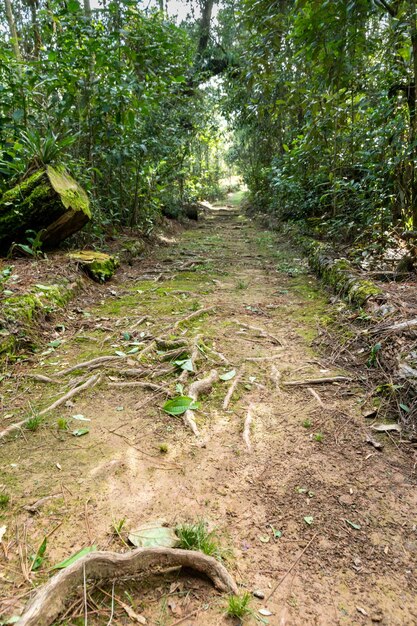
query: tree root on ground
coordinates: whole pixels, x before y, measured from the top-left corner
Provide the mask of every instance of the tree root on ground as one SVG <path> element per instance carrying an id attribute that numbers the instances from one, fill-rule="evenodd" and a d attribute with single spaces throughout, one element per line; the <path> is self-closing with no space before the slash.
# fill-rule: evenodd
<path id="1" fill-rule="evenodd" d="M 240 371 L 237 374 L 231 384 L 225 397 L 223 404 L 223 409 L 226 410 L 232 397 L 234 392 L 244 373 L 244 367 L 242 367 Z"/>
<path id="2" fill-rule="evenodd" d="M 197 401 L 199 396 L 205 393 L 209 393 L 214 383 L 218 378 L 218 373 L 216 370 L 212 370 L 207 378 L 195 381 L 190 385 L 187 395 Z M 196 437 L 200 437 L 200 433 L 194 419 L 193 411 L 189 409 L 183 414 L 183 420 L 186 426 L 190 428 Z"/>
<path id="3" fill-rule="evenodd" d="M 95 367 L 108 362 L 120 360 L 126 357 L 107 355 L 109 356 L 103 356 L 95 358 L 89 361 L 79 363 L 66 369 L 61 371 L 56 374 L 56 377 L 60 377 L 70 373 L 73 371 L 81 369 L 95 369 Z"/>
<path id="4" fill-rule="evenodd" d="M 253 419 L 252 416 L 252 410 L 253 406 L 251 403 L 248 408 L 247 413 L 244 424 L 243 435 L 243 439 L 247 447 L 249 453 L 251 451 L 250 430 Z"/>
<path id="5" fill-rule="evenodd" d="M 207 576 L 218 590 L 222 592 L 237 594 L 238 590 L 235 582 L 224 566 L 213 558 L 197 551 L 157 547 L 158 548 L 141 548 L 122 554 L 111 552 L 93 552 L 81 558 L 55 576 L 39 589 L 19 621 L 19 626 L 49 626 L 57 618 L 64 608 L 67 600 L 72 593 L 87 580 L 99 581 L 104 580 L 113 580 L 136 577 L 147 572 L 178 566 L 191 568 Z"/>
<path id="6" fill-rule="evenodd" d="M 91 376 L 88 380 L 81 385 L 71 390 L 48 407 L 37 413 L 37 415 L 41 416 L 52 410 L 56 408 L 80 392 L 88 388 L 93 386 L 99 382 L 101 378 L 101 374 L 96 374 Z M 29 417 L 19 422 L 12 424 L 0 432 L 0 440 L 2 439 L 12 432 L 19 429 L 27 423 L 33 417 L 29 415 Z"/>
<path id="7" fill-rule="evenodd" d="M 287 381 L 283 383 L 286 386 L 306 386 L 318 384 L 325 384 L 337 382 L 351 382 L 352 378 L 347 377 L 343 376 L 336 376 L 332 377 L 326 377 L 320 378 L 299 380 L 291 381 Z"/>

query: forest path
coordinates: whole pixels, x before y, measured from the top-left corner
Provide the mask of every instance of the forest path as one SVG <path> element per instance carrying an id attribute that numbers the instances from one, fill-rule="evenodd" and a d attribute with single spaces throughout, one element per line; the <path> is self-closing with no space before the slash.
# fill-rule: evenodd
<path id="1" fill-rule="evenodd" d="M 283 381 L 346 374 L 331 368 L 311 347 L 321 318 L 326 314 L 327 299 L 290 246 L 241 215 L 237 206 L 213 208 L 193 229 L 181 233 L 169 246 L 158 249 L 150 259 L 128 270 L 103 290 L 103 300 L 87 310 L 70 306 L 66 340 L 51 354 L 43 354 L 33 372 L 54 376 L 63 368 L 103 355 L 132 351 L 130 357 L 103 371 L 102 382 L 48 415 L 38 430 L 7 439 L 0 447 L 0 487 L 12 497 L 0 520 L 7 528 L 0 557 L 1 607 L 7 616 L 21 610 L 30 587 L 24 578 L 25 564 L 49 532 L 46 563 L 52 565 L 93 542 L 101 549 L 125 550 L 112 528 L 125 520 L 121 532 L 161 518 L 171 525 L 203 519 L 218 530 L 222 545 L 233 552 L 227 564 L 243 589 L 262 591 L 267 597 L 286 573 L 292 570 L 268 601 L 253 598 L 251 608 L 262 623 L 283 626 L 380 624 L 404 626 L 416 624 L 417 493 L 412 459 L 386 437 L 383 453 L 365 443 L 369 429 L 359 410 L 366 393 L 357 382 L 325 384 L 315 387 L 317 398 L 305 387 L 276 386 L 277 371 Z M 197 377 L 202 378 L 215 366 L 220 374 L 246 364 L 243 378 L 226 411 L 221 406 L 231 382 L 217 382 L 195 415 L 205 447 L 181 421 L 162 412 L 163 395 L 141 388 L 109 387 L 126 367 L 159 367 L 160 354 L 150 351 L 140 364 L 134 344 L 147 339 L 140 334 L 162 335 L 162 331 L 191 340 L 197 335 L 230 362 L 226 366 L 214 352 L 206 351 L 196 363 Z M 226 598 L 216 594 L 209 584 L 192 576 L 172 577 L 168 580 L 129 589 L 116 585 L 116 597 L 131 605 L 154 626 L 179 623 L 196 626 L 238 623 L 225 617 Z M 4 401 L 11 411 L 30 396 L 32 407 L 46 407 L 66 391 L 71 380 L 94 373 L 71 372 L 58 386 L 6 380 Z M 88 624 L 108 624 L 110 600 L 104 596 L 109 610 L 93 609 Z M 242 432 L 249 405 L 253 418 L 250 453 L 243 439 Z M 175 322 L 206 306 L 215 310 L 184 323 L 174 330 Z M 113 624 L 133 623 L 117 601 Z M 152 379 L 153 383 L 175 387 L 175 374 Z M 48 496 L 33 514 L 22 508 Z M 57 430 L 57 419 L 67 419 L 69 432 Z M 74 438 L 72 430 L 87 427 L 87 435 Z M 83 615 L 83 600 L 73 606 L 73 614 Z M 45 577 L 41 570 L 31 576 L 37 584 Z M 73 415 L 81 415 L 91 421 L 77 421 Z M 133 328 L 145 314 L 148 320 Z M 265 607 L 272 615 L 258 614 Z M 85 623 L 70 619 L 67 624 Z"/>

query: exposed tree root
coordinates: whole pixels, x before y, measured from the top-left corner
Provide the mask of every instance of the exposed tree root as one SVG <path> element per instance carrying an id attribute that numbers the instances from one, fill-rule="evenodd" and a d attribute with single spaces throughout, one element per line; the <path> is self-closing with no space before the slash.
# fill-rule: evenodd
<path id="1" fill-rule="evenodd" d="M 271 378 L 275 386 L 275 388 L 280 394 L 281 392 L 280 388 L 281 376 L 281 372 L 275 367 L 274 363 L 271 367 Z"/>
<path id="2" fill-rule="evenodd" d="M 175 329 L 177 328 L 184 323 L 189 321 L 195 318 L 210 312 L 214 311 L 215 307 L 206 307 L 208 308 L 203 308 L 199 310 L 195 311 L 184 318 L 183 318 L 175 323 L 173 327 Z"/>
<path id="3" fill-rule="evenodd" d="M 251 404 L 248 408 L 247 413 L 244 424 L 243 435 L 243 439 L 246 445 L 249 452 L 251 452 L 252 448 L 251 447 L 250 434 L 250 430 L 253 419 L 251 410 L 253 405 Z"/>
<path id="4" fill-rule="evenodd" d="M 225 410 L 227 409 L 234 392 L 244 373 L 244 369 L 243 366 L 232 381 L 224 400 L 223 405 L 223 409 Z"/>
<path id="5" fill-rule="evenodd" d="M 244 358 L 245 362 L 253 362 L 272 361 L 278 359 L 282 359 L 283 357 L 282 353 L 278 354 L 276 354 L 272 356 L 258 357 L 250 357 Z"/>
<path id="6" fill-rule="evenodd" d="M 37 592 L 19 621 L 19 626 L 48 626 L 57 618 L 64 608 L 67 600 L 73 592 L 87 580 L 99 581 L 132 578 L 148 573 L 171 567 L 179 566 L 193 569 L 208 576 L 219 591 L 234 594 L 238 593 L 237 585 L 224 566 L 213 558 L 200 552 L 180 549 L 164 548 L 141 548 L 122 554 L 110 552 L 93 552 L 78 560 L 55 576 L 41 588 Z"/>
<path id="7" fill-rule="evenodd" d="M 214 383 L 218 378 L 218 374 L 216 370 L 212 370 L 207 378 L 195 381 L 190 385 L 188 392 L 188 396 L 193 398 L 194 402 L 198 400 L 199 396 L 205 393 L 209 393 Z M 183 415 L 183 420 L 186 426 L 190 428 L 196 437 L 200 437 L 200 433 L 194 419 L 193 410 L 187 410 Z"/>
<path id="8" fill-rule="evenodd" d="M 235 321 L 235 323 L 242 327 L 246 329 L 255 331 L 255 332 L 259 333 L 259 336 L 266 338 L 268 338 L 274 343 L 281 346 L 283 345 L 282 341 L 273 335 L 269 333 L 263 329 L 238 321 Z"/>
<path id="9" fill-rule="evenodd" d="M 58 382 L 54 379 L 50 377 L 44 375 L 38 374 L 23 374 L 23 377 L 26 378 L 34 380 L 39 382 L 50 383 L 55 383 Z"/>
<path id="10" fill-rule="evenodd" d="M 85 383 L 71 390 L 48 407 L 39 412 L 38 415 L 41 416 L 54 409 L 62 404 L 71 398 L 75 395 L 88 388 L 93 386 L 98 383 L 101 377 L 100 374 L 95 374 L 88 379 Z M 12 424 L 0 432 L 0 440 L 2 439 L 11 433 L 19 429 L 27 423 L 33 417 L 30 416 L 19 422 Z"/>
<path id="11" fill-rule="evenodd" d="M 167 395 L 172 395 L 170 390 L 168 388 L 146 381 L 132 381 L 128 382 L 124 381 L 122 382 L 112 382 L 108 383 L 110 387 L 122 387 L 127 388 L 138 387 L 147 388 L 156 391 L 164 392 Z"/>
<path id="12" fill-rule="evenodd" d="M 289 381 L 282 383 L 286 386 L 299 386 L 319 384 L 323 384 L 337 382 L 350 382 L 352 379 L 348 377 L 340 376 L 336 376 L 332 377 L 328 377 L 312 379 L 297 380 L 293 381 Z"/>
<path id="13" fill-rule="evenodd" d="M 95 367 L 108 362 L 120 360 L 126 357 L 114 356 L 108 355 L 110 356 L 104 356 L 95 358 L 89 361 L 79 363 L 66 369 L 61 371 L 56 374 L 57 377 L 63 376 L 72 372 L 76 370 L 83 369 L 95 369 Z"/>
<path id="14" fill-rule="evenodd" d="M 171 340 L 166 340 L 158 336 L 155 340 L 158 348 L 162 350 L 170 350 L 182 347 L 187 347 L 188 343 L 186 339 L 180 339 L 182 338 Z"/>
<path id="15" fill-rule="evenodd" d="M 101 378 L 101 374 L 93 374 L 87 381 L 75 388 L 71 390 L 63 396 L 57 400 L 51 405 L 38 413 L 41 416 L 52 410 L 56 408 L 82 391 L 97 384 Z"/>

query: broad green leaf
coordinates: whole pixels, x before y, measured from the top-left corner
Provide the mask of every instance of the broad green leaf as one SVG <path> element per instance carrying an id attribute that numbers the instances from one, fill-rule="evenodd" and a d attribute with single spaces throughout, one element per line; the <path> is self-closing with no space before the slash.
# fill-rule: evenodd
<path id="1" fill-rule="evenodd" d="M 220 375 L 219 378 L 221 380 L 226 381 L 230 380 L 235 377 L 236 373 L 236 370 L 234 369 Z"/>
<path id="2" fill-rule="evenodd" d="M 51 570 L 59 569 L 63 569 L 71 565 L 75 562 L 89 553 L 97 551 L 97 546 L 93 545 L 82 549 L 65 560 L 53 566 Z"/>
<path id="3" fill-rule="evenodd" d="M 189 409 L 196 409 L 199 407 L 199 403 L 195 402 L 193 398 L 186 396 L 180 396 L 173 399 L 167 401 L 162 408 L 167 413 L 175 416 L 180 415 L 184 413 Z"/>
<path id="4" fill-rule="evenodd" d="M 306 523 L 306 524 L 311 525 L 313 524 L 314 518 L 311 516 L 307 516 L 303 518 Z"/>
<path id="5" fill-rule="evenodd" d="M 186 371 L 193 372 L 194 370 L 192 360 L 188 358 L 189 359 L 178 360 L 174 361 L 174 364 L 181 368 L 181 369 Z"/>

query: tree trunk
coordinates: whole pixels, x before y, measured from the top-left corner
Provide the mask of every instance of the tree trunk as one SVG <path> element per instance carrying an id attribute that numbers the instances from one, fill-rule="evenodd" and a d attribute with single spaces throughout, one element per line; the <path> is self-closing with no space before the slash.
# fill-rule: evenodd
<path id="1" fill-rule="evenodd" d="M 6 16 L 9 28 L 11 39 L 12 44 L 15 56 L 18 61 L 22 61 L 22 58 L 19 46 L 18 36 L 15 24 L 12 7 L 11 0 L 5 0 L 5 8 Z"/>
<path id="2" fill-rule="evenodd" d="M 417 83 L 417 29 L 416 0 L 409 0 L 410 18 L 410 32 L 413 55 L 413 89 L 412 93 L 413 101 L 410 110 L 410 153 L 411 175 L 411 208 L 413 229 L 417 230 L 417 173 L 416 169 L 417 165 L 417 148 L 416 144 L 417 136 L 416 97 L 417 91 L 416 87 Z"/>

